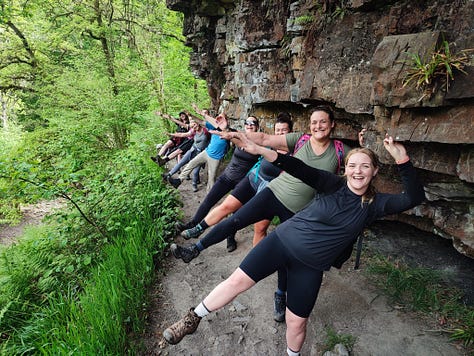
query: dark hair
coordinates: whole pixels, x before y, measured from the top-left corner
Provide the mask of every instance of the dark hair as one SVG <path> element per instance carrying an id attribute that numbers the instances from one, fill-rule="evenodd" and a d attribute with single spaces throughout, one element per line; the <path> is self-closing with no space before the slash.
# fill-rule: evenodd
<path id="1" fill-rule="evenodd" d="M 178 116 L 180 117 L 181 115 L 185 115 L 185 122 L 188 123 L 189 123 L 189 117 L 187 113 L 183 111 L 179 112 Z"/>
<path id="2" fill-rule="evenodd" d="M 287 112 L 281 112 L 277 114 L 277 115 L 275 123 L 284 123 L 288 124 L 289 130 L 291 133 L 293 130 L 293 122 L 291 118 L 291 115 Z"/>
<path id="3" fill-rule="evenodd" d="M 257 117 L 252 115 L 249 115 L 245 121 L 245 122 L 250 119 L 250 121 L 254 121 L 256 125 L 257 128 L 259 128 L 259 121 Z"/>
<path id="4" fill-rule="evenodd" d="M 310 116 L 315 112 L 321 111 L 327 113 L 331 122 L 334 122 L 334 113 L 330 106 L 324 105 L 318 105 L 320 106 L 313 107 L 310 112 Z"/>

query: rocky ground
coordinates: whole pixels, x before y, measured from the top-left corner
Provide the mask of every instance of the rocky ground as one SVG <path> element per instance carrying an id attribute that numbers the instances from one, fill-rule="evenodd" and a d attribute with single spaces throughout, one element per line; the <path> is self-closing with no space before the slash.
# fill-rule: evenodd
<path id="1" fill-rule="evenodd" d="M 236 251 L 228 253 L 224 242 L 205 251 L 188 265 L 168 255 L 151 291 L 152 301 L 148 314 L 148 329 L 143 341 L 146 347 L 145 355 L 284 355 L 286 350 L 285 335 L 285 325 L 272 320 L 273 294 L 277 279 L 274 275 L 238 297 L 231 304 L 203 319 L 197 331 L 175 346 L 168 345 L 161 337 L 163 330 L 182 316 L 189 308 L 197 305 L 214 286 L 230 275 L 251 248 L 252 230 L 248 228 L 237 234 L 238 247 Z M 348 261 L 341 270 L 332 270 L 326 274 L 320 295 L 309 321 L 306 340 L 302 351 L 302 355 L 321 355 L 327 335 L 326 330 L 330 328 L 340 333 L 352 335 L 357 338 L 352 355 L 444 355 L 463 355 L 468 353 L 461 347 L 449 341 L 447 333 L 443 332 L 435 320 L 408 312 L 389 302 L 364 276 L 364 255 L 359 270 L 354 270 L 354 261 Z M 404 227 L 402 231 L 392 223 L 376 224 L 365 244 L 370 245 L 383 253 L 388 253 L 394 256 L 409 254 L 414 262 L 433 261 L 434 265 L 453 272 L 453 283 L 464 283 L 464 287 L 472 292 L 474 261 L 463 257 L 443 241 L 434 244 L 433 236 Z M 198 193 L 192 193 L 190 182 L 184 182 L 179 188 L 183 197 L 185 217 L 192 216 L 205 193 L 203 185 Z M 195 240 L 186 241 L 177 236 L 176 241 L 180 243 L 190 243 Z"/>
<path id="2" fill-rule="evenodd" d="M 268 278 L 237 298 L 228 306 L 204 319 L 195 334 L 186 337 L 180 344 L 173 346 L 167 344 L 160 336 L 163 330 L 200 301 L 218 283 L 227 277 L 235 269 L 251 247 L 252 230 L 248 228 L 237 234 L 238 247 L 236 251 L 227 253 L 225 243 L 209 248 L 188 265 L 168 255 L 150 291 L 151 303 L 148 310 L 147 329 L 142 340 L 145 347 L 144 355 L 285 355 L 285 325 L 272 320 L 273 293 L 276 283 L 275 275 Z M 302 351 L 302 355 L 321 355 L 327 335 L 326 330 L 330 328 L 340 333 L 358 338 L 351 355 L 414 355 L 418 356 L 451 355 L 468 355 L 467 351 L 458 345 L 449 341 L 447 333 L 443 332 L 435 319 L 408 312 L 391 303 L 368 281 L 364 274 L 366 252 L 362 254 L 361 269 L 353 270 L 353 260 L 346 263 L 341 270 L 332 270 L 326 274 L 319 298 L 309 321 L 306 341 Z M 369 238 L 363 244 L 383 253 L 405 258 L 408 262 L 450 272 L 450 283 L 460 286 L 466 293 L 466 301 L 472 303 L 474 299 L 474 260 L 464 258 L 453 249 L 448 242 L 422 232 L 392 223 L 386 222 L 374 225 Z M 25 207 L 25 219 L 16 227 L 0 226 L 0 241 L 5 244 L 13 242 L 26 226 L 40 223 L 42 217 L 54 208 L 60 206 L 60 202 L 43 202 L 38 205 Z M 204 184 L 199 192 L 192 193 L 190 182 L 186 182 L 179 188 L 183 197 L 185 217 L 190 217 L 204 196 Z M 178 236 L 175 241 L 189 243 Z"/>

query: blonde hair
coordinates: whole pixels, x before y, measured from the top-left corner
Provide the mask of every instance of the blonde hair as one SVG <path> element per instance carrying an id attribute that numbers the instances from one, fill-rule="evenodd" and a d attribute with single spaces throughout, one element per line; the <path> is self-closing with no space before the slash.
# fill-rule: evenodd
<path id="1" fill-rule="evenodd" d="M 379 161 L 377 156 L 374 151 L 368 148 L 364 147 L 360 147 L 358 148 L 354 148 L 350 150 L 346 156 L 344 162 L 346 166 L 349 159 L 353 154 L 360 153 L 366 154 L 370 159 L 373 166 L 376 170 L 379 166 Z M 365 193 L 363 194 L 361 204 L 362 205 L 365 203 L 370 204 L 373 200 L 377 191 L 376 190 L 373 184 L 373 178 L 370 182 L 368 187 Z"/>

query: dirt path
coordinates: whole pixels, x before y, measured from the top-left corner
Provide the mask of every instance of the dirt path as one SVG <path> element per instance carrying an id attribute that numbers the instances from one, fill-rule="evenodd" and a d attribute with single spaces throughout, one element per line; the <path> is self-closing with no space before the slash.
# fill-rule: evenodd
<path id="1" fill-rule="evenodd" d="M 35 204 L 22 206 L 20 209 L 23 215 L 23 216 L 19 224 L 14 226 L 0 224 L 0 243 L 4 245 L 9 245 L 15 241 L 18 237 L 22 235 L 26 227 L 31 226 L 39 225 L 44 217 L 56 209 L 59 209 L 66 203 L 60 199 L 50 201 L 42 201 Z"/>
<path id="2" fill-rule="evenodd" d="M 185 337 L 182 342 L 174 346 L 167 345 L 161 336 L 163 330 L 182 316 L 189 308 L 197 305 L 213 287 L 231 274 L 251 247 L 252 230 L 248 228 L 237 234 L 238 247 L 236 251 L 228 253 L 224 242 L 205 251 L 188 265 L 170 256 L 166 259 L 162 277 L 158 277 L 152 292 L 153 301 L 149 312 L 147 335 L 143 341 L 147 350 L 145 355 L 286 355 L 285 324 L 275 322 L 272 317 L 273 299 L 276 277 L 272 276 L 238 297 L 233 303 L 203 319 L 197 331 L 192 335 Z M 352 355 L 397 355 L 436 356 L 463 355 L 463 351 L 450 342 L 433 322 L 419 318 L 412 314 L 403 312 L 392 305 L 369 284 L 360 270 L 353 270 L 353 261 L 345 264 L 341 270 L 332 270 L 326 274 L 318 300 L 309 321 L 306 340 L 301 355 L 321 355 L 326 335 L 325 328 L 330 327 L 338 332 L 358 337 Z M 185 217 L 192 216 L 205 193 L 202 189 L 193 195 L 190 182 L 184 182 L 179 189 L 183 196 Z M 176 241 L 190 243 L 195 240 L 186 241 L 177 236 Z"/>
<path id="3" fill-rule="evenodd" d="M 276 276 L 271 276 L 237 298 L 233 303 L 203 319 L 196 333 L 186 337 L 179 345 L 169 346 L 161 337 L 162 331 L 200 301 L 217 284 L 231 274 L 251 247 L 252 230 L 248 228 L 237 234 L 238 247 L 236 251 L 227 254 L 225 243 L 211 247 L 190 263 L 186 264 L 169 256 L 164 262 L 162 273 L 158 275 L 151 292 L 152 302 L 148 311 L 148 327 L 142 341 L 146 348 L 145 355 L 284 355 L 286 347 L 285 338 L 285 325 L 272 320 L 273 291 L 276 285 Z M 329 327 L 339 332 L 358 337 L 352 355 L 388 355 L 445 356 L 466 354 L 462 349 L 449 342 L 446 334 L 442 333 L 434 322 L 405 312 L 387 302 L 367 280 L 362 273 L 364 266 L 363 259 L 361 270 L 353 271 L 353 261 L 347 262 L 341 270 L 333 270 L 326 274 L 319 298 L 311 316 L 308 326 L 306 341 L 302 350 L 302 355 L 321 355 L 326 335 L 325 329 Z M 421 248 L 424 238 L 419 236 L 422 242 L 416 242 L 415 236 L 402 236 L 408 233 L 391 236 L 395 229 L 377 227 L 373 230 L 375 235 L 384 235 L 383 239 L 376 239 L 379 250 L 395 255 L 410 252 L 412 259 L 428 261 L 433 265 L 454 271 L 453 277 L 466 291 L 470 291 L 471 303 L 474 298 L 474 261 L 462 258 L 452 250 L 433 251 L 433 241 L 428 241 L 429 248 Z M 17 227 L 0 226 L 0 244 L 10 244 L 21 234 L 26 226 L 39 224 L 44 216 L 54 209 L 60 207 L 61 202 L 53 201 L 25 207 L 25 217 Z M 179 188 L 183 195 L 185 217 L 191 217 L 204 195 L 204 187 L 197 193 L 192 193 L 190 182 L 186 182 Z M 185 242 L 179 236 L 176 241 Z"/>

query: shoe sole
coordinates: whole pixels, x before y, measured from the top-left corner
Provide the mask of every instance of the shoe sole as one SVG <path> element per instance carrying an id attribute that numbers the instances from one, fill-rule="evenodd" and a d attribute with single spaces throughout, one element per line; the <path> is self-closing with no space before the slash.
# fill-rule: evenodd
<path id="1" fill-rule="evenodd" d="M 186 240 L 188 240 L 192 237 L 184 233 L 186 230 L 185 230 L 181 232 L 180 235 L 182 237 Z"/>
<path id="2" fill-rule="evenodd" d="M 285 320 L 285 316 L 281 317 L 277 317 L 274 315 L 273 319 L 275 320 L 273 321 L 280 322 L 284 322 Z"/>
<path id="3" fill-rule="evenodd" d="M 181 257 L 181 253 L 180 255 L 178 247 L 176 244 L 172 244 L 170 247 L 170 250 L 175 258 L 178 259 L 182 258 Z"/>

